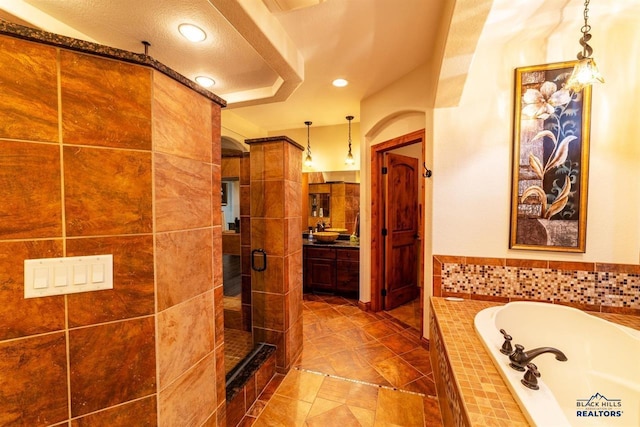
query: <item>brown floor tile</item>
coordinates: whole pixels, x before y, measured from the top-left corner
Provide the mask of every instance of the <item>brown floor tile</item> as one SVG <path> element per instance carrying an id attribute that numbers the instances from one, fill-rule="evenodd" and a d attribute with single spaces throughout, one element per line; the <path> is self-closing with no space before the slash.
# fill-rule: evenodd
<path id="1" fill-rule="evenodd" d="M 349 315 L 350 320 L 357 325 L 361 327 L 374 323 L 380 320 L 380 318 L 374 314 L 360 311 L 360 312 L 355 314 Z"/>
<path id="2" fill-rule="evenodd" d="M 354 411 L 346 405 L 341 405 L 331 401 L 325 401 L 319 399 L 314 404 L 306 421 L 306 425 L 310 427 L 343 426 L 373 426 L 373 423 L 375 415 L 374 411 L 359 410 Z M 314 411 L 319 412 L 316 415 Z"/>
<path id="3" fill-rule="evenodd" d="M 301 362 L 300 361 L 296 362 L 295 367 L 313 372 L 323 373 L 329 375 L 338 375 L 336 371 L 333 368 L 331 364 L 323 355 L 314 359 L 308 360 Z"/>
<path id="4" fill-rule="evenodd" d="M 405 309 L 406 313 L 396 317 L 396 313 L 374 313 L 361 311 L 354 300 L 330 296 L 305 294 L 303 304 L 303 329 L 304 341 L 302 354 L 294 364 L 294 368 L 285 376 L 280 375 L 271 382 L 242 421 L 241 426 L 350 426 L 441 426 L 442 422 L 437 399 L 433 397 L 436 393 L 428 351 L 423 345 L 419 329 L 411 325 L 418 321 L 409 317 L 410 312 L 418 311 Z"/>
<path id="5" fill-rule="evenodd" d="M 399 357 L 385 360 L 374 365 L 375 369 L 395 387 L 400 388 L 416 380 L 423 375 Z"/>
<path id="6" fill-rule="evenodd" d="M 312 340 L 313 343 L 316 347 L 323 355 L 327 355 L 341 351 L 343 349 L 350 347 L 350 343 L 336 335 L 331 335 L 329 336 L 324 336 L 320 338 Z"/>
<path id="7" fill-rule="evenodd" d="M 253 425 L 257 427 L 266 426 L 264 427 L 283 426 L 302 426 L 311 408 L 312 404 L 307 402 L 297 400 L 275 394 L 269 401 L 266 407 Z"/>
<path id="8" fill-rule="evenodd" d="M 314 338 L 329 336 L 335 333 L 335 331 L 331 329 L 328 322 L 324 321 L 317 320 L 316 322 L 310 323 L 303 321 L 303 334 L 305 337 Z M 304 316 L 303 319 L 307 319 Z"/>
<path id="9" fill-rule="evenodd" d="M 285 376 L 281 374 L 275 374 L 271 380 L 266 386 L 262 392 L 259 397 L 260 400 L 267 401 L 271 398 L 280 384 L 284 380 Z"/>
<path id="10" fill-rule="evenodd" d="M 428 397 L 423 399 L 424 414 L 425 418 L 424 423 L 425 426 L 436 427 L 442 426 L 443 424 L 442 418 L 439 405 L 437 398 Z"/>
<path id="11" fill-rule="evenodd" d="M 372 342 L 376 340 L 361 329 L 356 327 L 356 328 L 345 330 L 338 333 L 336 335 L 343 339 L 348 340 L 354 348 Z"/>
<path id="12" fill-rule="evenodd" d="M 415 349 L 420 347 L 420 343 L 405 336 L 399 333 L 380 338 L 379 341 L 394 352 L 399 355 L 410 352 Z"/>
<path id="13" fill-rule="evenodd" d="M 237 427 L 248 427 L 253 425 L 257 419 L 257 418 L 249 416 L 245 416 L 238 425 Z"/>
<path id="14" fill-rule="evenodd" d="M 335 307 L 336 310 L 342 314 L 349 317 L 353 315 L 356 315 L 363 312 L 356 306 L 350 305 L 343 305 Z"/>
<path id="15" fill-rule="evenodd" d="M 365 325 L 361 328 L 366 332 L 372 336 L 378 339 L 391 335 L 398 332 L 398 331 L 389 321 L 380 320 L 379 321 Z"/>
<path id="16" fill-rule="evenodd" d="M 323 309 L 319 310 L 316 310 L 313 312 L 316 317 L 320 320 L 318 321 L 326 321 L 324 322 L 334 319 L 345 319 L 345 317 L 337 311 L 330 307 L 328 308 Z"/>
<path id="17" fill-rule="evenodd" d="M 251 416 L 249 417 L 257 418 L 266 406 L 267 405 L 267 401 L 261 400 L 256 400 L 252 406 L 247 412 L 246 416 Z"/>
<path id="18" fill-rule="evenodd" d="M 275 393 L 277 395 L 284 396 L 306 402 L 312 402 L 314 401 L 323 382 L 324 377 L 319 375 L 294 369 L 287 374 Z"/>
<path id="19" fill-rule="evenodd" d="M 437 395 L 435 383 L 431 378 L 424 376 L 414 381 L 403 386 L 403 389 L 414 392 L 423 394 L 427 396 L 435 396 Z"/>
<path id="20" fill-rule="evenodd" d="M 350 373 L 353 372 L 368 368 L 371 366 L 355 352 L 348 350 L 342 350 L 342 351 L 328 355 L 327 358 L 337 375 L 346 378 L 350 378 Z"/>
<path id="21" fill-rule="evenodd" d="M 356 348 L 356 350 L 360 356 L 366 360 L 371 364 L 374 365 L 385 360 L 395 357 L 395 353 L 379 342 L 377 341 L 372 341 L 372 342 L 362 345 Z"/>
<path id="22" fill-rule="evenodd" d="M 402 359 L 419 371 L 424 375 L 427 375 L 433 372 L 429 356 L 429 351 L 421 347 L 419 347 L 401 355 Z"/>
<path id="23" fill-rule="evenodd" d="M 352 387 L 352 383 L 339 379 L 331 377 L 326 377 L 323 382 L 318 392 L 318 398 L 334 401 L 334 402 L 345 403 Z"/>
<path id="24" fill-rule="evenodd" d="M 389 387 L 393 387 L 393 385 L 378 372 L 375 368 L 371 367 L 367 367 L 349 373 L 348 378 L 359 381 L 369 384 L 375 384 L 380 386 Z"/>
<path id="25" fill-rule="evenodd" d="M 405 427 L 420 426 L 424 425 L 424 405 L 422 396 L 415 394 L 393 391 L 386 389 L 381 389 L 379 394 L 378 403 L 376 410 L 376 425 L 396 425 Z"/>
<path id="26" fill-rule="evenodd" d="M 343 315 L 339 315 L 340 317 L 328 320 L 324 323 L 331 331 L 335 333 L 351 329 L 355 329 L 356 325 Z"/>

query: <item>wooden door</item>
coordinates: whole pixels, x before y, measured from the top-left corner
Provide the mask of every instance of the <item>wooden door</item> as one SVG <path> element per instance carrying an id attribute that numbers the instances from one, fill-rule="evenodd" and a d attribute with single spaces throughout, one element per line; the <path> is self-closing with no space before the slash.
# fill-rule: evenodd
<path id="1" fill-rule="evenodd" d="M 396 154 L 389 153 L 385 154 L 387 171 L 385 183 L 385 210 L 386 234 L 384 249 L 385 266 L 384 301 L 384 309 L 389 310 L 417 298 L 418 293 L 417 254 L 418 224 L 419 220 L 418 211 L 418 159 Z"/>

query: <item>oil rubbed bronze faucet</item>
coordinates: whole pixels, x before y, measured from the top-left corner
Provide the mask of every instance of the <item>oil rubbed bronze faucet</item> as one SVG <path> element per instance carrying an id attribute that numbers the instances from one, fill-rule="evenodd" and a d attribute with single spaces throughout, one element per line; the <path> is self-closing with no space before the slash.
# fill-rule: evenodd
<path id="1" fill-rule="evenodd" d="M 525 367 L 535 358 L 540 355 L 546 353 L 551 353 L 555 354 L 557 360 L 562 361 L 566 361 L 568 360 L 564 353 L 552 347 L 543 347 L 530 350 L 525 352 L 523 346 L 519 344 L 514 345 L 516 349 L 509 357 L 511 362 L 509 366 L 518 371 L 525 371 Z"/>

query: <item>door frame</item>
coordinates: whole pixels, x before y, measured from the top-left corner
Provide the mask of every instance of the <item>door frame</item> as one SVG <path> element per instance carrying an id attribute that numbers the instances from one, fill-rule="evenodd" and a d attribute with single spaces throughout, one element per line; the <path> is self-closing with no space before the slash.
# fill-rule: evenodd
<path id="1" fill-rule="evenodd" d="M 381 311 L 383 307 L 382 288 L 384 280 L 384 242 L 382 232 L 385 217 L 384 204 L 384 177 L 382 173 L 385 152 L 405 146 L 420 143 L 424 158 L 425 128 L 392 139 L 370 147 L 371 151 L 371 266 L 370 270 L 371 296 L 371 310 L 375 312 Z M 419 227 L 420 245 L 418 253 L 420 257 L 424 257 L 424 218 L 425 208 L 424 203 L 420 209 Z M 420 298 L 422 299 L 424 294 L 424 260 L 420 259 L 418 273 L 418 279 L 421 286 Z"/>

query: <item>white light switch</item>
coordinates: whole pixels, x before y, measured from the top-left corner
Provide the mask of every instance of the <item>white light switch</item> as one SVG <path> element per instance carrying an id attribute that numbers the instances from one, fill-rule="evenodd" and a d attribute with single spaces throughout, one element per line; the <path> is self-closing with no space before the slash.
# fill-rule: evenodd
<path id="1" fill-rule="evenodd" d="M 24 292 L 25 298 L 30 298 L 107 289 L 113 289 L 113 257 L 110 253 L 106 255 L 92 255 L 76 257 L 48 258 L 28 260 L 24 260 Z"/>
<path id="2" fill-rule="evenodd" d="M 33 284 L 34 289 L 47 289 L 49 282 L 49 269 L 46 267 L 37 267 L 34 269 Z"/>
<path id="3" fill-rule="evenodd" d="M 100 283 L 104 281 L 104 266 L 101 264 L 92 264 L 92 282 L 96 283 Z"/>
<path id="4" fill-rule="evenodd" d="M 52 268 L 54 268 L 54 286 L 58 287 L 67 286 L 67 269 L 66 265 L 62 264 L 63 265 L 56 265 Z"/>
<path id="5" fill-rule="evenodd" d="M 85 265 L 74 265 L 73 268 L 73 285 L 82 285 L 87 283 L 87 266 Z"/>

